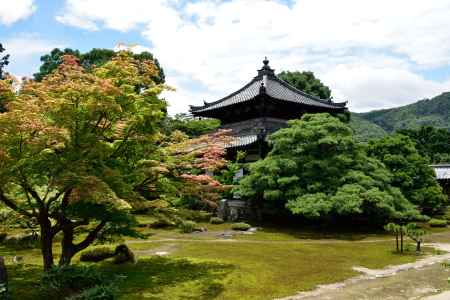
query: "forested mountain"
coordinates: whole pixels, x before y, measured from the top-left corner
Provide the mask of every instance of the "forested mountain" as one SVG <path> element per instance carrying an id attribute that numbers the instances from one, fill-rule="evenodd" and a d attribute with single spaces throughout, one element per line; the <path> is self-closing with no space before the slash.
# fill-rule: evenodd
<path id="1" fill-rule="evenodd" d="M 366 142 L 372 139 L 380 138 L 388 134 L 383 128 L 376 124 L 372 122 L 367 120 L 355 113 L 352 113 L 350 123 L 350 127 L 354 130 L 355 136 L 359 141 Z"/>
<path id="2" fill-rule="evenodd" d="M 428 125 L 440 128 L 450 129 L 450 91 L 430 99 L 426 99 L 404 106 L 390 109 L 378 110 L 365 113 L 353 113 L 352 116 L 356 121 L 358 123 L 358 116 L 377 125 L 389 133 L 401 129 L 417 129 L 424 125 Z M 360 130 L 359 124 L 356 124 L 356 128 L 353 128 Z M 362 124 L 367 127 L 367 122 Z"/>

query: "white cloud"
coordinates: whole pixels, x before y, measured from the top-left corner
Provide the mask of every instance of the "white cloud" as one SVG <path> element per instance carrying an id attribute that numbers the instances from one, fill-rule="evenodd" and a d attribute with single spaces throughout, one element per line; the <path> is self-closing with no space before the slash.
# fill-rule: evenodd
<path id="1" fill-rule="evenodd" d="M 62 43 L 44 39 L 37 35 L 31 34 L 26 34 L 7 39 L 3 43 L 3 45 L 6 49 L 6 53 L 11 54 L 10 63 L 7 67 L 7 71 L 11 72 L 17 76 L 29 75 L 28 73 L 30 69 L 37 70 L 39 65 L 39 57 L 44 54 L 48 53 L 55 48 L 61 48 L 66 46 Z"/>
<path id="2" fill-rule="evenodd" d="M 139 24 L 147 23 L 153 16 L 159 14 L 165 7 L 165 0 L 132 0 L 122 1 L 100 0 L 66 0 L 65 6 L 61 14 L 56 17 L 56 20 L 64 24 L 94 31 L 104 27 L 124 32 L 134 28 Z"/>
<path id="3" fill-rule="evenodd" d="M 446 88 L 444 84 L 421 78 L 419 71 L 439 67 L 450 67 L 450 31 L 450 0 L 384 0 L 372 1 L 350 0 L 296 0 L 290 7 L 278 0 L 236 0 L 224 1 L 212 0 L 198 1 L 130 0 L 126 2 L 101 0 L 67 0 L 64 12 L 58 19 L 62 22 L 92 30 L 107 28 L 123 31 L 139 28 L 152 45 L 151 50 L 160 61 L 166 72 L 168 82 L 174 81 L 180 96 L 170 97 L 172 105 L 171 112 L 187 108 L 187 104 L 200 104 L 205 96 L 209 102 L 240 87 L 253 77 L 265 54 L 271 59 L 271 65 L 278 69 L 301 70 L 308 69 L 313 71 L 335 90 L 335 98 L 342 97 L 349 100 L 351 107 L 357 110 L 379 108 L 405 103 L 426 96 L 430 96 Z M 179 84 L 181 78 L 191 82 Z"/>
<path id="4" fill-rule="evenodd" d="M 151 51 L 151 49 L 147 47 L 138 44 L 134 44 L 128 45 L 123 43 L 119 43 L 112 49 L 115 51 L 130 51 L 138 54 L 143 52 L 147 52 Z"/>
<path id="5" fill-rule="evenodd" d="M 25 19 L 34 13 L 36 9 L 36 5 L 34 4 L 34 0 L 14 0 L 12 1 L 2 1 L 0 8 L 0 23 L 6 25 L 10 25 L 20 20 Z"/>
<path id="6" fill-rule="evenodd" d="M 337 66 L 322 77 L 325 82 L 330 84 L 334 94 L 337 98 L 350 100 L 349 105 L 352 111 L 362 112 L 374 109 L 389 108 L 408 104 L 412 102 L 433 96 L 448 90 L 450 86 L 450 82 L 444 83 L 440 83 L 424 79 L 413 72 L 407 70 L 388 67 L 380 67 L 378 68 L 359 64 L 361 65 L 341 65 Z"/>

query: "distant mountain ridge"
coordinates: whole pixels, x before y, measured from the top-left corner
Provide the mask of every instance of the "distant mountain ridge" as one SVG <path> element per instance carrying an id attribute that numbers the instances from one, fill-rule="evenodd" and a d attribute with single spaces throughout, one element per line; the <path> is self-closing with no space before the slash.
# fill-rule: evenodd
<path id="1" fill-rule="evenodd" d="M 384 135 L 404 128 L 415 129 L 425 125 L 428 125 L 440 128 L 444 128 L 450 130 L 450 91 L 430 99 L 426 99 L 404 106 L 388 109 L 376 110 L 364 113 L 352 113 L 352 120 L 350 124 L 358 138 L 362 140 L 367 140 L 373 138 L 380 137 Z"/>
<path id="2" fill-rule="evenodd" d="M 391 132 L 405 128 L 416 128 L 425 125 L 429 125 L 441 128 L 450 129 L 450 91 L 430 99 L 425 99 L 408 105 L 395 108 L 371 111 L 371 112 L 355 114 L 361 117 L 376 124 L 385 130 Z"/>

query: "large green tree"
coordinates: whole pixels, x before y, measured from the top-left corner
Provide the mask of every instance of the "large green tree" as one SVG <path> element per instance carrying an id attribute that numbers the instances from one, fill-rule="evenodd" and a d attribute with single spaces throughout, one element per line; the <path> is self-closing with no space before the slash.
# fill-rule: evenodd
<path id="1" fill-rule="evenodd" d="M 182 131 L 190 137 L 196 137 L 200 136 L 204 134 L 210 133 L 216 129 L 220 126 L 220 121 L 216 119 L 197 119 L 187 114 L 183 113 L 181 114 L 177 114 L 173 117 L 167 117 L 164 123 L 164 127 L 167 135 L 176 130 Z"/>
<path id="2" fill-rule="evenodd" d="M 327 86 L 322 83 L 319 79 L 315 77 L 314 73 L 310 71 L 292 71 L 294 72 L 288 71 L 284 71 L 278 74 L 278 76 L 281 79 L 287 82 L 296 88 L 309 94 L 313 95 L 322 99 L 330 99 L 331 95 L 331 89 Z"/>
<path id="3" fill-rule="evenodd" d="M 0 58 L 0 81 L 5 79 L 4 72 L 4 67 L 9 64 L 9 54 L 1 57 Z M 5 105 L 7 100 L 7 96 L 6 98 L 0 91 L 0 113 L 4 112 L 6 109 Z M 5 51 L 5 49 L 1 43 L 0 44 L 0 54 Z"/>
<path id="4" fill-rule="evenodd" d="M 339 216 L 349 219 L 353 217 L 366 219 L 372 222 L 383 222 L 389 219 L 398 219 L 418 216 L 418 213 L 397 188 L 391 186 L 392 177 L 390 173 L 379 160 L 367 156 L 364 147 L 355 141 L 351 128 L 340 120 L 327 114 L 306 114 L 299 120 L 289 121 L 289 127 L 278 131 L 269 137 L 269 142 L 273 147 L 265 159 L 253 163 L 250 167 L 250 174 L 242 179 L 238 190 L 243 197 L 254 199 L 263 203 L 275 203 L 278 207 L 285 206 L 290 212 L 310 218 L 321 218 Z"/>
<path id="5" fill-rule="evenodd" d="M 133 230 L 134 219 L 129 212 L 132 203 L 142 199 L 134 189 L 135 177 L 140 175 L 133 172 L 141 160 L 154 151 L 154 144 L 166 104 L 157 97 L 165 88 L 151 80 L 158 72 L 153 62 L 136 60 L 127 53 L 120 53 L 102 66 L 87 70 L 81 67 L 74 56 L 62 56 L 63 61 L 55 71 L 38 82 L 33 80 L 25 81 L 21 90 L 8 104 L 9 111 L 0 115 L 0 203 L 12 210 L 22 217 L 38 225 L 40 229 L 41 247 L 44 269 L 48 270 L 54 265 L 53 242 L 56 234 L 62 234 L 61 249 L 59 265 L 68 265 L 75 254 L 89 246 L 98 238 L 106 238 L 116 235 L 137 235 Z M 136 85 L 147 87 L 137 91 Z"/>
<path id="6" fill-rule="evenodd" d="M 417 149 L 422 156 L 427 156 L 432 163 L 443 163 L 450 162 L 450 131 L 447 129 L 436 128 L 431 126 L 423 126 L 418 129 L 403 129 L 398 131 L 398 133 L 408 136 L 415 142 Z"/>
<path id="7" fill-rule="evenodd" d="M 62 57 L 65 55 L 71 55 L 77 58 L 83 67 L 88 70 L 95 66 L 97 67 L 101 66 L 112 59 L 115 56 L 116 52 L 110 49 L 99 49 L 95 48 L 86 53 L 82 53 L 78 50 L 67 48 L 63 50 L 56 48 L 49 53 L 40 58 L 42 64 L 40 67 L 39 72 L 34 74 L 35 80 L 39 81 L 56 69 L 62 62 Z M 164 72 L 158 61 L 151 53 L 145 51 L 138 54 L 132 54 L 133 58 L 140 61 L 144 61 L 149 60 L 154 62 L 157 67 L 158 71 L 154 76 L 153 81 L 157 83 L 165 83 L 165 77 Z"/>
<path id="8" fill-rule="evenodd" d="M 9 54 L 0 57 L 0 79 L 1 81 L 4 77 L 4 70 L 3 70 L 5 66 L 9 64 Z M 1 43 L 0 44 L 0 54 L 5 51 L 5 49 Z"/>
<path id="9" fill-rule="evenodd" d="M 399 134 L 394 134 L 378 140 L 373 140 L 369 142 L 369 155 L 383 162 L 393 175 L 392 185 L 399 188 L 407 199 L 414 204 L 419 206 L 425 213 L 432 213 L 439 209 L 446 204 L 446 198 L 441 188 L 435 178 L 434 170 L 429 166 L 429 160 L 418 152 L 413 141 L 407 136 Z"/>

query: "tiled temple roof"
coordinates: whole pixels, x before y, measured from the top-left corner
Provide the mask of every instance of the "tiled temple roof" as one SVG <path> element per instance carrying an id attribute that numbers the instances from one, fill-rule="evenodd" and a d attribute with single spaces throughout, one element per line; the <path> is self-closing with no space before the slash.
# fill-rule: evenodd
<path id="1" fill-rule="evenodd" d="M 323 108 L 333 110 L 345 110 L 347 102 L 337 103 L 330 100 L 323 100 L 299 90 L 280 79 L 275 75 L 273 70 L 268 66 L 269 61 L 265 59 L 263 68 L 258 71 L 258 75 L 250 82 L 242 88 L 235 92 L 217 101 L 211 103 L 207 103 L 203 106 L 191 106 L 191 112 L 194 114 L 218 109 L 251 100 L 261 94 L 265 94 L 272 98 L 279 100 L 315 107 Z"/>
<path id="2" fill-rule="evenodd" d="M 441 180 L 450 180 L 450 164 L 439 164 L 437 165 L 431 165 L 431 166 L 434 170 L 436 175 L 436 179 Z"/>
<path id="3" fill-rule="evenodd" d="M 258 135 L 248 135 L 244 136 L 233 136 L 231 141 L 224 146 L 227 148 L 237 148 L 247 146 L 257 142 L 258 138 Z"/>

